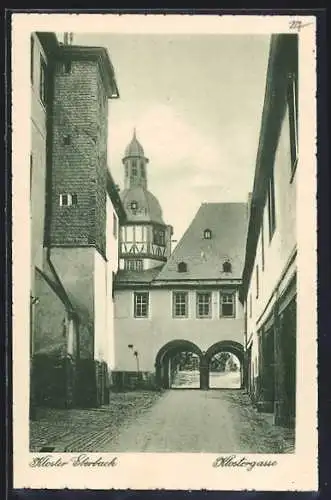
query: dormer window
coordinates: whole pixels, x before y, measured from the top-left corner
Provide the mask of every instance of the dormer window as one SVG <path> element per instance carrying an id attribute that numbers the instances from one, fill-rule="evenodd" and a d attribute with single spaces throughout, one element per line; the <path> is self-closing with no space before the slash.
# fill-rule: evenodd
<path id="1" fill-rule="evenodd" d="M 226 273 L 231 273 L 232 271 L 232 267 L 231 263 L 228 260 L 223 263 L 223 272 Z"/>
<path id="2" fill-rule="evenodd" d="M 180 262 L 179 264 L 178 262 L 177 268 L 178 272 L 187 272 L 187 264 L 184 262 Z"/>
<path id="3" fill-rule="evenodd" d="M 136 201 L 132 201 L 130 205 L 132 211 L 133 210 L 137 210 L 138 207 L 138 203 Z"/>
<path id="4" fill-rule="evenodd" d="M 205 229 L 203 235 L 204 239 L 211 239 L 212 235 L 212 233 L 210 229 Z"/>

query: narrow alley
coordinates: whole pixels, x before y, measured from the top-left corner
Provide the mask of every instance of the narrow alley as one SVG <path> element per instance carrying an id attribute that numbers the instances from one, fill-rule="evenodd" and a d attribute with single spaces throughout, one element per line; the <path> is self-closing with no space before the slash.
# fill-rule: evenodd
<path id="1" fill-rule="evenodd" d="M 70 422 L 70 430 L 64 422 L 62 432 L 59 423 L 61 410 L 53 410 L 38 421 L 34 422 L 32 441 L 34 451 L 83 452 L 117 453 L 126 452 L 174 452 L 197 453 L 201 452 L 218 453 L 286 453 L 294 451 L 294 442 L 292 431 L 274 426 L 266 416 L 257 412 L 251 403 L 248 396 L 241 390 L 212 390 L 208 391 L 177 389 L 159 393 L 151 393 L 148 402 L 145 394 L 137 392 L 122 394 L 113 394 L 111 404 L 96 410 L 67 410 L 66 422 Z M 58 426 L 56 436 L 53 430 Z M 52 433 L 47 435 L 52 428 Z M 45 438 L 41 441 L 44 433 Z"/>

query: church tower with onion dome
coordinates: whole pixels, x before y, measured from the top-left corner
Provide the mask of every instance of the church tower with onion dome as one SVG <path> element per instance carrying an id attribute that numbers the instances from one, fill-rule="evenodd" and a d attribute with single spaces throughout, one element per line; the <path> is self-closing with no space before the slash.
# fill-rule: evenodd
<path id="1" fill-rule="evenodd" d="M 127 271 L 142 271 L 158 267 L 165 263 L 170 255 L 171 249 L 171 239 L 173 232 L 172 226 L 166 224 L 163 219 L 162 209 L 156 197 L 148 190 L 147 167 L 149 161 L 145 156 L 144 150 L 137 137 L 134 129 L 132 140 L 126 148 L 123 160 L 124 170 L 124 189 L 121 193 L 121 199 L 127 216 L 125 225 L 121 228 L 120 251 L 120 268 Z"/>

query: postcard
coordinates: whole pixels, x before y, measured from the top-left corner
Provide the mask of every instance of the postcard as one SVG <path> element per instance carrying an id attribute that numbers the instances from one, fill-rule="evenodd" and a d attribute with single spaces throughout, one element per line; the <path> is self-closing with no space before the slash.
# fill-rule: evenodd
<path id="1" fill-rule="evenodd" d="M 105 14 L 13 13 L 12 20 L 13 404 L 13 442 L 14 488 L 57 489 L 299 490 L 317 490 L 317 405 L 316 56 L 316 20 L 314 16 Z"/>

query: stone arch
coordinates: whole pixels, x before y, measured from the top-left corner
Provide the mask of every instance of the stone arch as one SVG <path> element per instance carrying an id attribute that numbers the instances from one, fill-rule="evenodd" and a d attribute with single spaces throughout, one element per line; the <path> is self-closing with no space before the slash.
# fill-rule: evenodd
<path id="1" fill-rule="evenodd" d="M 203 354 L 199 347 L 191 341 L 180 339 L 176 340 L 173 340 L 164 345 L 158 352 L 156 358 L 155 365 L 156 381 L 157 385 L 164 388 L 170 388 L 169 371 L 169 360 L 171 356 L 179 352 L 187 351 L 199 355 L 200 364 L 203 358 Z M 201 379 L 201 373 L 200 376 Z"/>
<path id="2" fill-rule="evenodd" d="M 209 369 L 211 360 L 214 355 L 220 352 L 229 352 L 237 357 L 240 363 L 241 370 L 241 388 L 244 383 L 245 361 L 245 356 L 244 349 L 243 345 L 238 342 L 226 340 L 217 342 L 208 348 L 206 352 L 204 357 L 205 369 L 205 379 L 208 379 L 208 387 L 209 385 Z"/>

